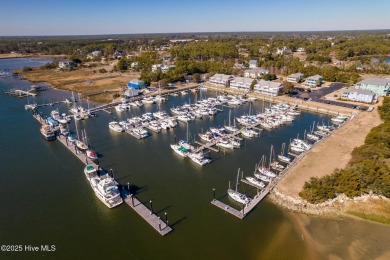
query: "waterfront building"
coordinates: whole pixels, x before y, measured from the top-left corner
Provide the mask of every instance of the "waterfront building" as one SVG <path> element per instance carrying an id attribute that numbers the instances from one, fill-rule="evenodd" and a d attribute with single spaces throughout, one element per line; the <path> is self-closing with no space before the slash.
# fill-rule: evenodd
<path id="1" fill-rule="evenodd" d="M 175 65 L 170 65 L 158 64 L 154 64 L 153 66 L 152 64 L 151 70 L 152 68 L 152 72 L 156 72 L 159 69 L 161 69 L 162 73 L 166 73 L 169 71 L 167 70 L 174 69 L 175 67 Z"/>
<path id="2" fill-rule="evenodd" d="M 257 93 L 258 93 L 271 96 L 276 96 L 278 95 L 281 88 L 282 88 L 282 84 L 280 82 L 276 82 L 261 80 L 259 80 L 254 86 L 254 92 Z"/>
<path id="3" fill-rule="evenodd" d="M 94 51 L 88 54 L 87 57 L 88 59 L 92 59 L 98 56 L 99 55 L 100 55 L 103 53 L 99 50 L 95 50 L 97 51 Z"/>
<path id="4" fill-rule="evenodd" d="M 255 68 L 253 69 L 249 69 L 244 71 L 244 76 L 248 78 L 252 78 L 254 79 L 263 77 L 265 74 L 269 74 L 269 70 L 267 70 L 260 68 Z"/>
<path id="5" fill-rule="evenodd" d="M 390 79 L 384 78 L 367 78 L 357 83 L 356 86 L 357 89 L 362 89 L 369 90 L 373 92 L 378 96 L 385 96 L 389 94 L 390 92 Z"/>
<path id="6" fill-rule="evenodd" d="M 139 79 L 134 79 L 132 80 L 127 83 L 127 87 L 129 88 L 138 89 L 138 90 L 144 88 L 145 86 L 145 85 L 144 81 L 138 80 Z"/>
<path id="7" fill-rule="evenodd" d="M 355 101 L 359 102 L 370 103 L 376 103 L 377 101 L 377 94 L 371 91 L 372 90 L 363 89 L 359 89 L 351 87 L 343 91 L 342 94 L 341 98 L 345 100 Z"/>
<path id="8" fill-rule="evenodd" d="M 134 96 L 138 96 L 139 94 L 139 89 L 133 88 L 134 87 L 129 87 L 125 92 L 124 94 L 125 98 L 129 98 Z"/>
<path id="9" fill-rule="evenodd" d="M 303 78 L 303 74 L 298 72 L 299 73 L 295 73 L 288 76 L 287 79 L 288 82 L 297 83 L 301 82 L 301 81 Z"/>
<path id="10" fill-rule="evenodd" d="M 322 76 L 319 75 L 316 75 L 306 78 L 305 83 L 305 85 L 311 87 L 315 87 L 320 86 L 323 82 L 323 80 Z"/>
<path id="11" fill-rule="evenodd" d="M 219 74 L 215 74 L 215 75 L 209 78 L 209 83 L 214 85 L 219 86 L 225 87 L 229 86 L 230 82 L 235 78 L 233 75 Z"/>
<path id="12" fill-rule="evenodd" d="M 230 82 L 230 88 L 233 88 L 241 90 L 250 91 L 250 87 L 253 81 L 253 79 L 244 77 L 236 77 L 231 81 Z"/>
<path id="13" fill-rule="evenodd" d="M 249 68 L 256 68 L 257 66 L 257 60 L 250 60 L 249 63 Z"/>

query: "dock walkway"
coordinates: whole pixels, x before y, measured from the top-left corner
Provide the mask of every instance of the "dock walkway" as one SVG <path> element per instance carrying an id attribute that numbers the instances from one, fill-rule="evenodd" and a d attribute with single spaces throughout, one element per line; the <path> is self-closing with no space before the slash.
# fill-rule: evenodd
<path id="1" fill-rule="evenodd" d="M 169 233 L 173 230 L 167 223 L 161 220 L 161 218 L 156 215 L 148 208 L 137 199 L 134 195 L 130 195 L 127 193 L 124 199 L 125 203 L 131 207 L 137 213 L 150 225 L 161 235 L 164 236 Z"/>

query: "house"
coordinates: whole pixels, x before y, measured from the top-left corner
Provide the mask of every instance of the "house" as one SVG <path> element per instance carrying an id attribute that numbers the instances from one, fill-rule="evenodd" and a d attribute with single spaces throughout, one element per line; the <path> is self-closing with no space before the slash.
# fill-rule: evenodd
<path id="1" fill-rule="evenodd" d="M 134 96 L 138 96 L 139 94 L 139 89 L 138 89 L 131 87 L 127 89 L 124 94 L 125 98 L 129 98 Z"/>
<path id="2" fill-rule="evenodd" d="M 233 75 L 219 74 L 215 74 L 215 75 L 209 78 L 209 83 L 214 85 L 219 86 L 225 87 L 229 86 L 230 82 L 235 78 Z"/>
<path id="3" fill-rule="evenodd" d="M 283 47 L 279 49 L 279 48 L 277 49 L 276 54 L 290 54 L 291 52 L 292 51 L 285 46 L 283 46 Z"/>
<path id="4" fill-rule="evenodd" d="M 116 59 L 121 59 L 123 56 L 123 52 L 121 51 L 116 50 L 114 54 L 113 53 L 113 58 Z"/>
<path id="5" fill-rule="evenodd" d="M 299 52 L 305 52 L 305 48 L 301 47 L 299 47 L 299 49 L 298 47 L 296 51 Z"/>
<path id="6" fill-rule="evenodd" d="M 390 92 L 390 79 L 386 78 L 367 78 L 357 83 L 356 86 L 357 89 L 362 89 L 369 90 L 373 92 L 378 96 L 385 96 L 389 94 Z"/>
<path id="7" fill-rule="evenodd" d="M 134 79 L 132 80 L 127 83 L 127 87 L 130 88 L 136 89 L 140 89 L 145 87 L 145 83 L 143 81 L 136 79 Z"/>
<path id="8" fill-rule="evenodd" d="M 259 78 L 266 74 L 269 74 L 269 71 L 261 68 L 254 68 L 256 69 L 252 69 L 246 70 L 244 72 L 244 76 L 248 78 Z"/>
<path id="9" fill-rule="evenodd" d="M 242 77 L 235 77 L 234 79 L 230 81 L 230 88 L 233 88 L 241 90 L 250 91 L 250 87 L 254 79 L 250 78 Z"/>
<path id="10" fill-rule="evenodd" d="M 305 85 L 311 87 L 315 87 L 320 86 L 323 82 L 323 80 L 322 76 L 319 75 L 316 75 L 306 78 L 305 83 Z"/>
<path id="11" fill-rule="evenodd" d="M 76 63 L 75 63 L 71 61 L 66 62 L 62 61 L 60 61 L 58 67 L 61 69 L 71 69 L 76 67 Z"/>
<path id="12" fill-rule="evenodd" d="M 288 76 L 287 79 L 288 82 L 297 83 L 299 83 L 303 78 L 303 74 L 298 72 L 299 73 L 295 73 Z"/>
<path id="13" fill-rule="evenodd" d="M 362 89 L 352 88 L 348 88 L 342 92 L 342 96 L 341 97 L 342 99 L 354 101 L 368 103 L 376 103 L 377 101 L 377 94 L 371 91 L 372 90 Z"/>
<path id="14" fill-rule="evenodd" d="M 257 60 L 250 60 L 249 63 L 249 68 L 256 68 L 257 66 Z"/>
<path id="15" fill-rule="evenodd" d="M 96 51 L 94 51 L 87 55 L 88 60 L 89 59 L 92 59 L 102 54 L 102 52 L 98 50 Z"/>
<path id="16" fill-rule="evenodd" d="M 161 64 L 153 64 L 151 68 L 151 69 L 153 73 L 156 72 L 160 67 L 160 70 L 163 65 Z"/>
<path id="17" fill-rule="evenodd" d="M 167 73 L 169 71 L 167 70 L 175 69 L 176 66 L 174 65 L 163 65 L 162 67 L 161 65 L 161 70 L 163 73 Z"/>
<path id="18" fill-rule="evenodd" d="M 276 82 L 261 80 L 259 80 L 254 86 L 254 92 L 257 93 L 264 94 L 262 95 L 276 96 L 278 95 L 281 88 L 282 88 L 282 84 L 280 82 Z"/>
<path id="19" fill-rule="evenodd" d="M 132 62 L 130 66 L 132 67 L 130 68 L 136 68 L 138 66 L 138 62 Z"/>

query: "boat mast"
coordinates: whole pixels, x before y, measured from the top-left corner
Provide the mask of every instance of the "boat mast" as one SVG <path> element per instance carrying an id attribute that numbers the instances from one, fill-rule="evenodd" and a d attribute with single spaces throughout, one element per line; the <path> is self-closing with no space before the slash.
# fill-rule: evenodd
<path id="1" fill-rule="evenodd" d="M 272 153 L 273 149 L 273 145 L 271 145 L 270 155 L 269 162 L 269 169 L 271 167 Z"/>
<path id="2" fill-rule="evenodd" d="M 236 182 L 236 189 L 235 189 L 237 193 L 238 181 L 239 175 L 240 169 L 240 167 L 238 170 Z"/>

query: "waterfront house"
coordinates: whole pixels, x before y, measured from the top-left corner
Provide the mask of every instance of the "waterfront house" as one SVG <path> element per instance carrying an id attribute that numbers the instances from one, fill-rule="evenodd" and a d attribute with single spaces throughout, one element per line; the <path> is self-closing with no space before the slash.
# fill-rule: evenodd
<path id="1" fill-rule="evenodd" d="M 269 74 L 269 71 L 261 68 L 254 68 L 256 69 L 252 69 L 246 70 L 244 72 L 244 76 L 248 78 L 260 78 L 264 76 L 262 75 Z"/>
<path id="2" fill-rule="evenodd" d="M 282 88 L 282 84 L 280 82 L 276 82 L 261 80 L 259 80 L 254 86 L 254 92 L 257 93 L 258 93 L 271 96 L 276 96 L 278 95 L 281 88 Z"/>
<path id="3" fill-rule="evenodd" d="M 287 79 L 288 82 L 297 83 L 301 82 L 301 81 L 303 78 L 303 74 L 298 72 L 299 73 L 295 73 L 288 76 Z"/>
<path id="4" fill-rule="evenodd" d="M 215 75 L 209 78 L 209 83 L 214 85 L 216 86 L 220 86 L 225 87 L 229 86 L 230 82 L 235 78 L 233 75 L 219 74 L 215 74 Z"/>
<path id="5" fill-rule="evenodd" d="M 134 96 L 138 96 L 139 94 L 139 89 L 133 88 L 134 87 L 129 87 L 125 92 L 124 94 L 125 98 L 129 98 Z"/>
<path id="6" fill-rule="evenodd" d="M 134 79 L 132 80 L 127 83 L 127 87 L 130 88 L 137 89 L 141 89 L 145 87 L 145 85 L 144 81 L 138 80 L 139 79 Z"/>
<path id="7" fill-rule="evenodd" d="M 306 86 L 311 87 L 315 87 L 319 86 L 323 83 L 323 79 L 322 76 L 318 75 L 316 75 L 306 78 L 305 83 Z"/>
<path id="8" fill-rule="evenodd" d="M 256 68 L 257 66 L 257 60 L 250 60 L 249 63 L 249 68 Z"/>
<path id="9" fill-rule="evenodd" d="M 370 90 L 364 89 L 359 89 L 355 88 L 351 87 L 353 88 L 349 88 L 343 91 L 342 94 L 341 98 L 345 100 L 355 101 L 359 102 L 370 103 L 376 103 L 377 101 L 377 94 L 375 93 Z"/>
<path id="10" fill-rule="evenodd" d="M 356 86 L 357 89 L 362 89 L 369 90 L 373 92 L 378 96 L 385 96 L 389 94 L 390 92 L 390 79 L 386 78 L 367 78 L 357 83 Z"/>
<path id="11" fill-rule="evenodd" d="M 253 81 L 253 79 L 252 78 L 240 77 L 235 77 L 234 79 L 230 81 L 230 88 L 233 88 L 241 90 L 250 91 L 250 87 Z"/>

